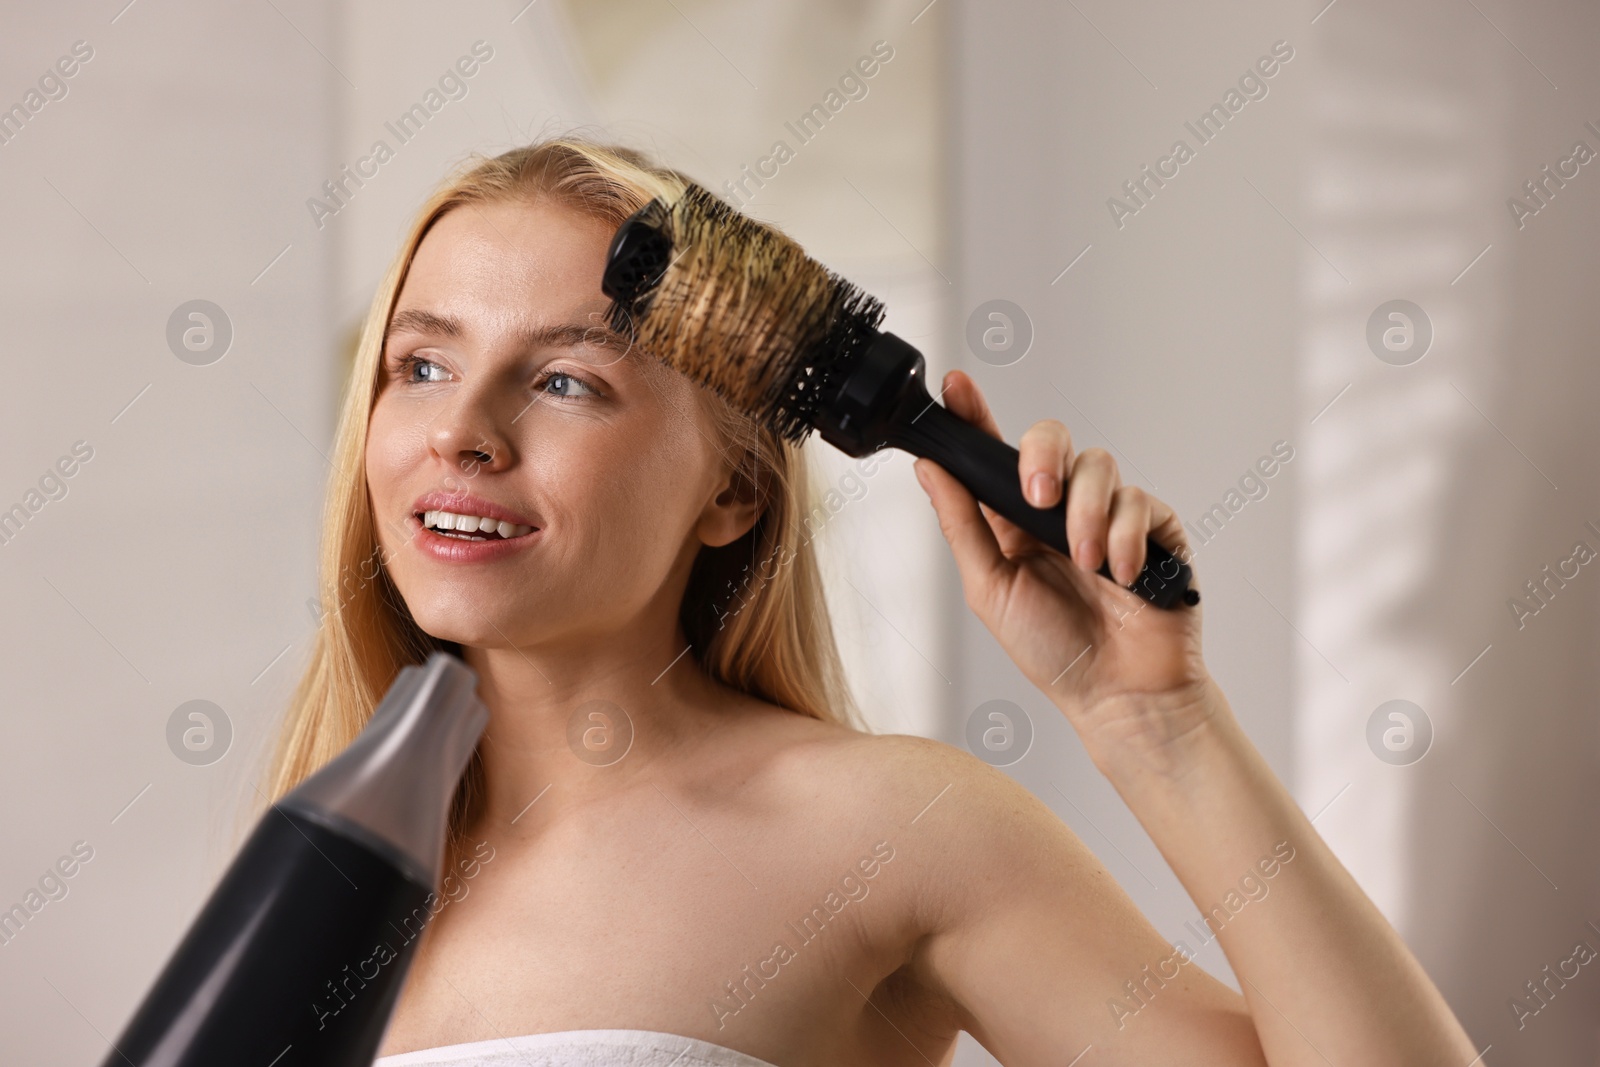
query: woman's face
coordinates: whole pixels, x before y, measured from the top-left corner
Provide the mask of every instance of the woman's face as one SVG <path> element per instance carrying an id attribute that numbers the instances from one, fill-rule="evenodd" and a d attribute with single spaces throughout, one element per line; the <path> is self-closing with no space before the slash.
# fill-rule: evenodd
<path id="1" fill-rule="evenodd" d="M 400 294 L 386 340 L 366 445 L 366 477 L 385 566 L 420 627 L 435 637 L 477 647 L 530 646 L 556 637 L 579 641 L 646 636 L 674 624 L 688 567 L 700 545 L 729 543 L 755 522 L 753 507 L 726 491 L 729 475 L 694 383 L 610 334 L 602 318 L 610 303 L 598 288 L 613 227 L 548 200 L 458 207 L 438 219 L 419 246 Z M 438 510 L 504 520 L 493 528 L 453 537 L 425 529 L 423 513 Z"/>

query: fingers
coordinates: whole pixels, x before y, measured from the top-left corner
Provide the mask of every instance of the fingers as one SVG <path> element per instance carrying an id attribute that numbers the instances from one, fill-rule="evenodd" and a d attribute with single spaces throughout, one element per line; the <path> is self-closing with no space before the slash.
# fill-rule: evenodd
<path id="1" fill-rule="evenodd" d="M 1037 422 L 1025 432 L 1019 442 L 1019 472 L 1026 499 L 1036 507 L 1050 507 L 1060 499 L 1062 481 L 1071 465 L 1072 447 L 1070 434 L 1066 426 L 1057 420 L 1047 419 Z"/>
<path id="2" fill-rule="evenodd" d="M 994 581 L 1008 564 L 989 522 L 980 511 L 977 501 L 957 479 L 932 460 L 920 457 L 912 464 L 918 480 L 928 494 L 937 515 L 941 531 L 950 546 L 961 576 L 966 603 L 981 617 Z"/>
<path id="3" fill-rule="evenodd" d="M 1170 506 L 1136 486 L 1124 486 L 1116 462 L 1106 449 L 1090 448 L 1075 456 L 1070 431 L 1057 419 L 1043 419 L 1031 426 L 1018 442 L 1019 474 L 1025 498 L 1037 508 L 1056 505 L 1066 484 L 1066 529 L 1071 558 L 1087 573 L 1094 573 L 1106 562 L 1115 581 L 1125 586 L 1135 582 L 1147 562 L 1147 539 L 1153 539 L 1182 561 L 1190 557 L 1181 521 Z M 988 581 L 1034 539 L 1002 516 L 979 504 L 962 484 L 931 460 L 918 459 L 914 465 L 920 483 L 927 491 L 960 567 L 969 605 L 976 606 Z M 945 375 L 939 399 L 952 413 L 998 439 L 1003 439 L 993 413 L 974 380 L 964 372 L 955 369 Z"/>
<path id="4" fill-rule="evenodd" d="M 975 381 L 963 371 L 952 370 L 944 376 L 940 399 L 952 414 L 976 426 L 994 438 L 1004 440 L 996 420 Z M 988 523 L 1001 551 L 1009 557 L 1037 544 L 1036 540 L 1020 527 L 985 505 L 979 505 L 981 515 Z"/>
<path id="5" fill-rule="evenodd" d="M 1112 577 L 1120 584 L 1126 586 L 1136 579 L 1144 567 L 1146 554 L 1146 541 L 1151 524 L 1152 498 L 1138 487 L 1124 485 L 1113 491 L 1108 521 L 1107 548 Z"/>
<path id="6" fill-rule="evenodd" d="M 1110 513 L 1114 492 L 1122 485 L 1115 461 L 1105 449 L 1091 448 L 1082 453 L 1072 464 L 1068 479 L 1066 514 L 1067 537 L 1071 557 L 1088 572 L 1095 572 L 1106 559 Z"/>
<path id="7" fill-rule="evenodd" d="M 1157 497 L 1146 494 L 1146 499 L 1150 507 L 1150 516 L 1148 537 L 1176 556 L 1186 561 L 1193 554 L 1188 545 L 1184 530 L 1183 524 L 1172 507 Z"/>
<path id="8" fill-rule="evenodd" d="M 1169 505 L 1138 487 L 1125 485 L 1113 490 L 1107 532 L 1108 559 L 1112 577 L 1123 586 L 1132 585 L 1148 564 L 1148 545 L 1151 540 L 1166 549 L 1180 562 L 1188 562 L 1192 557 L 1181 521 Z M 1195 584 L 1191 572 L 1191 588 L 1199 588 Z"/>
<path id="9" fill-rule="evenodd" d="M 1072 486 L 1067 495 L 1067 531 L 1070 554 L 1087 572 L 1095 572 L 1106 558 L 1109 513 L 1113 492 L 1121 483 L 1114 460 L 1104 449 L 1091 449 L 1074 460 L 1069 429 L 1057 420 L 1045 419 L 1028 428 L 1019 443 L 1019 474 L 1025 498 L 1036 506 L 1049 507 L 1060 499 L 1064 481 Z M 974 380 L 963 371 L 953 370 L 945 374 L 942 400 L 951 412 L 997 438 L 1001 438 L 997 422 Z M 1034 540 L 1014 524 L 985 508 L 981 514 L 986 515 L 1002 551 L 1013 554 Z M 1035 479 L 1042 475 L 1046 482 L 1037 489 Z"/>
<path id="10" fill-rule="evenodd" d="M 963 371 L 953 370 L 946 374 L 943 380 L 940 399 L 949 410 L 965 421 L 976 425 L 991 436 L 1001 440 L 1002 436 L 992 412 L 973 379 Z"/>
<path id="11" fill-rule="evenodd" d="M 1150 505 L 1149 538 L 1167 550 L 1178 562 L 1191 566 L 1190 588 L 1198 590 L 1198 577 L 1192 561 L 1194 553 L 1188 544 L 1183 523 L 1172 508 L 1163 501 L 1147 494 L 1147 499 Z"/>

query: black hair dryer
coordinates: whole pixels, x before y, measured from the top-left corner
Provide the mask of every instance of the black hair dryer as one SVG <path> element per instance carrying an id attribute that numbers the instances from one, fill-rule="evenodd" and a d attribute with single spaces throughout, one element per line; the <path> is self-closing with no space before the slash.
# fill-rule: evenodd
<path id="1" fill-rule="evenodd" d="M 346 749 L 264 813 L 112 1049 L 102 1067 L 368 1067 L 375 1057 L 425 923 L 441 870 L 450 805 L 458 782 L 489 718 L 476 693 L 476 674 L 454 655 L 435 651 L 424 665 L 403 668 L 366 726 Z"/>

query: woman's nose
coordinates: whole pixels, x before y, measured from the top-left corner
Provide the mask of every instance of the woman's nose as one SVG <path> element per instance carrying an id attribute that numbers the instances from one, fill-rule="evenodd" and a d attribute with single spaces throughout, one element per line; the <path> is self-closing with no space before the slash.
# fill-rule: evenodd
<path id="1" fill-rule="evenodd" d="M 510 453 L 509 438 L 502 428 L 502 417 L 496 408 L 496 399 L 489 390 L 467 388 L 460 391 L 446 410 L 439 413 L 429 426 L 430 446 L 435 453 L 461 470 L 469 477 L 484 468 L 496 469 L 506 464 Z"/>

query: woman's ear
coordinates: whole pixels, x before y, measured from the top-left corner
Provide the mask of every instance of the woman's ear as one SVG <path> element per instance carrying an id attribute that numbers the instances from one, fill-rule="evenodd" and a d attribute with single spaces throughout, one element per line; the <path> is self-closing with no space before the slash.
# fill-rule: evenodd
<path id="1" fill-rule="evenodd" d="M 703 543 L 712 547 L 720 547 L 736 540 L 750 530 L 759 518 L 765 495 L 752 473 L 755 466 L 752 456 L 747 452 L 736 466 L 724 465 L 723 478 L 716 493 L 706 504 L 697 523 L 696 534 Z"/>

